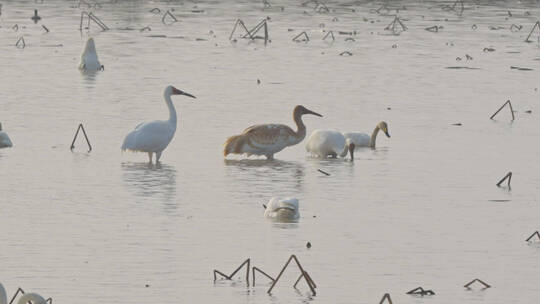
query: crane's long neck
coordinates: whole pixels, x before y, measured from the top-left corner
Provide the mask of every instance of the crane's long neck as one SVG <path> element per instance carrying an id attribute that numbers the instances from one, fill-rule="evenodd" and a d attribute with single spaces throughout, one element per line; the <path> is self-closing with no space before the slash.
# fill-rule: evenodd
<path id="1" fill-rule="evenodd" d="M 296 136 L 298 141 L 299 142 L 303 140 L 305 138 L 306 134 L 306 128 L 302 120 L 302 114 L 299 114 L 301 113 L 295 111 L 293 114 L 293 118 L 297 126 Z"/>
<path id="2" fill-rule="evenodd" d="M 380 129 L 378 125 L 377 125 L 373 131 L 371 136 L 370 138 L 369 147 L 374 148 L 375 148 L 376 138 Z"/>
<path id="3" fill-rule="evenodd" d="M 168 108 L 169 110 L 169 122 L 173 124 L 176 128 L 177 120 L 177 114 L 174 106 L 171 99 L 171 94 L 167 92 L 165 92 L 164 97 L 165 100 Z"/>

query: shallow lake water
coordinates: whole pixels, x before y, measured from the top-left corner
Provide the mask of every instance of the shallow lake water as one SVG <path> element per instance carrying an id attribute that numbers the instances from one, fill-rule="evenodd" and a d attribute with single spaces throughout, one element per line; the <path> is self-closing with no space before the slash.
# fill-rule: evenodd
<path id="1" fill-rule="evenodd" d="M 54 299 L 54 303 L 137 303 L 165 301 L 184 303 L 376 303 L 389 292 L 394 303 L 533 303 L 540 298 L 540 246 L 524 242 L 540 226 L 538 197 L 540 180 L 538 103 L 539 33 L 533 33 L 530 44 L 524 42 L 540 14 L 540 4 L 533 2 L 466 1 L 462 15 L 442 8 L 454 2 L 404 1 L 327 1 L 328 14 L 297 1 L 271 1 L 272 8 L 264 10 L 261 1 L 120 1 L 89 7 L 76 1 L 2 1 L 0 20 L 0 121 L 15 147 L 0 150 L 0 281 L 12 295 L 18 286 Z M 309 133 L 316 128 L 371 132 L 378 121 L 388 121 L 391 138 L 379 136 L 376 149 L 357 150 L 355 161 L 313 159 L 306 154 L 305 141 L 276 154 L 274 161 L 233 156 L 224 160 L 221 147 L 226 138 L 256 123 L 283 123 L 293 126 L 291 111 L 298 103 L 325 116 L 303 116 Z M 196 96 L 197 100 L 173 96 L 179 119 L 177 132 L 158 165 L 148 165 L 146 154 L 120 153 L 122 138 L 140 122 L 168 118 L 162 94 L 169 83 Z M 292 286 L 300 272 L 291 266 L 270 296 L 267 280 L 257 277 L 257 286 L 247 288 L 241 270 L 234 280 L 213 282 L 213 268 L 229 274 L 249 256 L 252 264 L 275 276 L 291 254 L 295 254 L 318 286 L 314 298 L 303 281 L 295 291 Z M 297 223 L 272 223 L 264 218 L 262 203 L 274 196 L 299 198 L 301 217 Z M 266 17 L 271 42 L 228 39 L 237 17 L 250 28 Z M 91 75 L 81 74 L 77 67 L 87 37 L 94 37 L 104 71 Z M 81 11 L 93 11 L 111 30 L 102 32 L 95 23 L 79 32 Z M 70 152 L 71 141 L 79 123 L 83 123 L 93 148 L 90 154 L 81 135 Z M 397 36 L 384 29 L 397 13 L 408 29 Z M 417 297 L 404 294 L 418 285 L 436 292 L 436 296 Z M 493 288 L 468 290 L 462 286 L 477 277 Z M 489 117 L 508 99 L 516 112 L 514 122 L 507 107 L 491 121 Z M 513 174 L 511 190 L 494 186 L 510 170 Z M 169 9 L 179 21 L 164 25 L 162 15 Z M 309 35 L 309 42 L 292 42 L 303 30 Z M 29 19 L 36 8 L 42 18 L 37 25 Z M 321 40 L 332 29 L 336 41 Z M 14 45 L 22 35 L 26 44 L 24 49 Z M 443 26 L 435 33 L 424 29 L 433 26 Z"/>

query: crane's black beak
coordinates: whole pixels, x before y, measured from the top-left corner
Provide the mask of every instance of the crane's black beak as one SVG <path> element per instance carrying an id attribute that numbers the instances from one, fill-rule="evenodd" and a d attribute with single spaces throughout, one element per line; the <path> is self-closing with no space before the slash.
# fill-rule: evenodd
<path id="1" fill-rule="evenodd" d="M 389 130 L 384 130 L 385 135 L 389 138 L 391 137 L 388 131 Z"/>
<path id="2" fill-rule="evenodd" d="M 196 98 L 195 96 L 185 92 L 181 91 L 180 90 L 181 93 L 179 94 L 183 95 L 193 98 L 197 99 Z"/>
<path id="3" fill-rule="evenodd" d="M 317 116 L 322 117 L 324 116 L 313 111 L 306 109 L 306 114 L 311 114 Z"/>
<path id="4" fill-rule="evenodd" d="M 173 87 L 172 90 L 172 94 L 177 95 L 184 95 L 192 98 L 196 98 L 196 97 L 188 93 L 181 90 L 177 89 Z"/>

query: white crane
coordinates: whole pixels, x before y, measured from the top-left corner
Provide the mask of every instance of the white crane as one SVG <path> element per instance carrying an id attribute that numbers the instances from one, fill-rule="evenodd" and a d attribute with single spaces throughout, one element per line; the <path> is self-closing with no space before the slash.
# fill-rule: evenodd
<path id="1" fill-rule="evenodd" d="M 168 145 L 174 136 L 177 126 L 177 114 L 171 99 L 171 95 L 184 95 L 195 99 L 196 97 L 188 93 L 182 91 L 170 85 L 166 87 L 164 94 L 164 98 L 169 111 L 169 120 L 163 121 L 154 121 L 138 124 L 134 130 L 127 134 L 123 142 L 121 149 L 123 151 L 127 150 L 139 152 L 147 152 L 149 157 L 149 162 L 152 163 L 152 154 L 156 153 L 156 163 L 159 162 L 162 152 Z"/>

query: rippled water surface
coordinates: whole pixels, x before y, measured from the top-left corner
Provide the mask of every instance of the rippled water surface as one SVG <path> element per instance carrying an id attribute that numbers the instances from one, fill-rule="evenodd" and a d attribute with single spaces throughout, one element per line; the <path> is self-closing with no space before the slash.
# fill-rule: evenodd
<path id="1" fill-rule="evenodd" d="M 538 198 L 540 191 L 538 77 L 540 54 L 537 32 L 531 36 L 532 43 L 523 42 L 540 14 L 540 4 L 529 2 L 466 1 L 462 15 L 441 8 L 453 2 L 389 2 L 385 8 L 381 1 L 327 2 L 329 14 L 294 1 L 272 1 L 272 8 L 264 10 L 261 1 L 228 2 L 214 1 L 119 1 L 89 8 L 74 1 L 45 0 L 41 1 L 1 1 L 0 30 L 0 121 L 15 145 L 0 151 L 0 280 L 12 295 L 18 286 L 54 299 L 54 303 L 307 303 L 378 303 L 384 293 L 390 293 L 394 303 L 535 303 L 540 297 L 540 247 L 523 241 L 540 226 Z M 388 121 L 391 138 L 379 136 L 377 149 L 358 150 L 355 161 L 310 159 L 303 142 L 278 153 L 274 161 L 221 156 L 224 139 L 255 123 L 273 122 L 293 125 L 290 112 L 299 103 L 325 116 L 304 116 L 309 133 L 318 128 L 371 132 L 378 121 Z M 162 94 L 169 83 L 197 96 L 197 100 L 173 96 L 179 116 L 178 130 L 158 165 L 149 165 L 145 154 L 121 153 L 120 146 L 125 135 L 140 122 L 168 117 Z M 302 281 L 296 290 L 291 287 L 300 272 L 292 266 L 269 297 L 267 280 L 260 277 L 256 286 L 247 288 L 241 271 L 235 280 L 213 282 L 212 269 L 230 273 L 245 259 L 275 277 L 289 256 L 295 253 L 318 286 L 315 298 Z M 261 204 L 273 196 L 294 196 L 300 200 L 301 217 L 298 223 L 280 224 L 265 220 Z M 228 41 L 235 19 L 242 18 L 250 28 L 266 17 L 271 42 Z M 87 37 L 93 36 L 105 71 L 85 76 L 76 69 Z M 101 32 L 95 23 L 79 32 L 82 10 L 93 11 L 111 30 Z M 94 150 L 89 153 L 82 137 L 69 149 L 78 123 L 83 123 Z M 397 36 L 384 29 L 397 13 L 408 29 Z M 462 285 L 477 277 L 494 286 L 485 290 L 466 290 Z M 517 116 L 513 123 L 506 107 L 491 121 L 489 116 L 509 98 Z M 419 286 L 436 291 L 433 297 L 413 297 L 404 293 Z M 508 171 L 514 172 L 511 191 L 494 186 Z M 167 26 L 160 19 L 168 9 L 180 20 Z M 311 41 L 296 43 L 291 39 L 305 30 Z M 42 20 L 36 25 L 29 18 L 37 8 Z M 24 50 L 13 46 L 22 35 L 26 43 Z M 336 41 L 321 40 L 332 29 Z M 423 29 L 442 25 L 437 34 Z M 353 56 L 339 56 L 347 50 Z"/>

